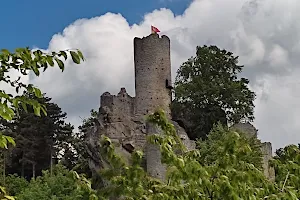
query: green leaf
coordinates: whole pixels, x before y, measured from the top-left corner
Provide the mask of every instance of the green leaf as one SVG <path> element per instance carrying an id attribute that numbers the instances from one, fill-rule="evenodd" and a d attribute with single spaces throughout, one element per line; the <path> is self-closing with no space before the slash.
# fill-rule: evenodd
<path id="1" fill-rule="evenodd" d="M 13 138 L 9 136 L 5 136 L 5 139 L 14 146 L 16 146 L 16 144 Z"/>
<path id="2" fill-rule="evenodd" d="M 28 112 L 27 105 L 25 102 L 21 102 L 21 105 L 23 109 L 26 113 Z"/>
<path id="3" fill-rule="evenodd" d="M 74 63 L 79 64 L 80 64 L 80 58 L 76 52 L 72 51 L 70 51 L 71 56 Z"/>
<path id="4" fill-rule="evenodd" d="M 36 65 L 35 63 L 32 67 L 32 69 L 36 76 L 39 76 L 40 74 L 39 70 Z"/>
<path id="5" fill-rule="evenodd" d="M 7 105 L 1 104 L 0 105 L 0 116 L 4 119 L 8 121 L 12 120 L 13 116 L 11 113 L 12 110 L 7 107 Z"/>
<path id="6" fill-rule="evenodd" d="M 0 135 L 0 148 L 4 148 L 7 149 L 7 141 L 4 135 Z"/>
<path id="7" fill-rule="evenodd" d="M 78 49 L 77 53 L 82 60 L 84 61 L 85 60 L 83 55 L 81 51 L 79 50 Z"/>
<path id="8" fill-rule="evenodd" d="M 33 105 L 34 110 L 34 114 L 40 117 L 41 116 L 40 113 L 41 108 L 38 104 L 38 107 L 37 105 Z"/>
<path id="9" fill-rule="evenodd" d="M 33 88 L 35 96 L 39 98 L 42 98 L 42 94 L 40 90 L 41 89 L 39 89 L 35 87 Z"/>
<path id="10" fill-rule="evenodd" d="M 5 195 L 4 197 L 8 200 L 15 200 L 15 198 L 11 196 Z"/>
<path id="11" fill-rule="evenodd" d="M 64 63 L 60 60 L 57 58 L 55 58 L 55 60 L 57 63 L 59 67 L 63 72 L 64 70 Z"/>
<path id="12" fill-rule="evenodd" d="M 60 51 L 60 55 L 62 55 L 66 61 L 67 58 L 67 56 L 66 52 L 62 51 Z"/>
<path id="13" fill-rule="evenodd" d="M 19 99 L 17 98 L 15 98 L 11 101 L 13 102 L 13 106 L 16 108 L 20 107 L 19 106 L 18 103 Z"/>
<path id="14" fill-rule="evenodd" d="M 53 58 L 51 56 L 47 56 L 47 62 L 48 62 L 50 66 L 54 66 Z"/>
<path id="15" fill-rule="evenodd" d="M 41 109 L 44 115 L 47 116 L 47 112 L 45 106 L 41 106 Z"/>
<path id="16" fill-rule="evenodd" d="M 34 88 L 32 84 L 28 84 L 27 87 L 27 91 L 31 93 L 32 93 L 34 89 L 32 88 Z"/>

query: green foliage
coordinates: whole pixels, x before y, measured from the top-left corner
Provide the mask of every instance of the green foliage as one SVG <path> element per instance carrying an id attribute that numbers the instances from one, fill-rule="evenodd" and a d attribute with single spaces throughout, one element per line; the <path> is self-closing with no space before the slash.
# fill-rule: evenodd
<path id="1" fill-rule="evenodd" d="M 12 137 L 4 135 L 1 133 L 0 134 L 0 138 L 2 138 L 0 141 L 0 148 L 4 148 L 7 149 L 8 147 L 8 145 L 9 143 L 13 145 L 14 146 L 16 145 L 14 139 Z"/>
<path id="2" fill-rule="evenodd" d="M 31 180 L 27 187 L 24 187 L 16 196 L 17 199 L 22 200 L 38 200 L 45 199 L 76 200 L 89 199 L 91 189 L 86 187 L 90 184 L 87 180 L 80 176 L 75 172 L 69 171 L 60 165 L 56 165 L 53 170 L 52 176 L 49 171 L 44 171 L 42 176 L 36 178 Z M 84 180 L 85 181 L 85 185 L 80 182 Z"/>
<path id="3" fill-rule="evenodd" d="M 85 133 L 86 133 L 87 129 L 93 126 L 94 123 L 98 115 L 98 112 L 93 109 L 90 112 L 90 117 L 86 119 L 83 119 L 82 124 L 82 125 L 78 127 L 80 131 L 80 132 Z"/>
<path id="4" fill-rule="evenodd" d="M 61 58 L 67 59 L 68 57 L 67 51 L 69 52 L 73 61 L 77 64 L 79 64 L 80 60 L 84 60 L 82 54 L 79 50 L 73 51 L 71 50 L 47 53 L 45 53 L 40 50 L 33 51 L 28 48 L 19 48 L 14 52 L 10 52 L 6 49 L 2 49 L 0 53 L 0 83 L 5 83 L 14 88 L 17 93 L 21 90 L 28 92 L 26 93 L 34 94 L 36 97 L 41 98 L 42 94 L 40 90 L 36 87 L 31 84 L 26 84 L 21 81 L 21 76 L 27 76 L 32 71 L 34 75 L 39 76 L 41 70 L 45 71 L 49 66 L 53 68 L 55 60 L 59 67 L 63 72 L 64 68 L 64 64 L 61 60 Z M 14 96 L 11 94 L 7 93 L 3 90 L 0 90 L 0 117 L 8 121 L 12 120 L 15 116 L 16 109 L 21 105 L 27 111 L 27 105 L 31 105 L 34 109 L 34 113 L 39 116 L 41 111 L 46 115 L 46 111 L 45 106 L 41 105 L 36 99 L 31 99 L 26 97 L 22 95 L 18 95 Z M 12 142 L 8 138 L 1 134 L 0 137 L 0 142 L 1 146 L 6 146 L 7 142 Z M 14 70 L 22 74 L 16 80 L 12 79 L 9 74 Z"/>
<path id="5" fill-rule="evenodd" d="M 36 87 L 31 84 L 26 84 L 21 81 L 21 76 L 26 76 L 32 71 L 34 75 L 39 76 L 41 68 L 44 72 L 49 66 L 54 67 L 54 60 L 62 71 L 64 70 L 64 64 L 61 60 L 61 56 L 66 60 L 68 57 L 67 52 L 69 52 L 74 63 L 79 64 L 81 60 L 85 60 L 82 54 L 79 50 L 73 51 L 71 50 L 47 53 L 45 53 L 39 50 L 33 51 L 28 48 L 19 48 L 14 52 L 10 52 L 6 49 L 2 49 L 0 53 L 0 83 L 4 84 L 5 83 L 14 88 L 17 94 L 18 94 L 20 90 L 26 91 L 26 93 L 32 94 L 36 96 L 37 98 L 41 98 L 42 92 Z M 20 104 L 24 110 L 27 111 L 27 106 L 30 105 L 32 106 L 36 115 L 39 116 L 41 111 L 46 115 L 47 113 L 44 105 L 41 105 L 37 100 L 26 97 L 22 95 L 18 95 L 14 96 L 8 93 L 3 90 L 0 90 L 0 118 L 9 121 L 14 118 L 18 108 Z M 7 143 L 15 144 L 13 138 L 5 136 L 1 131 L 0 136 L 0 148 L 7 148 Z M 1 187 L 0 195 L 1 199 L 14 199 L 10 196 L 7 196 L 4 188 Z M 8 74 L 14 70 L 15 70 L 21 74 L 16 80 L 12 79 Z"/>
<path id="6" fill-rule="evenodd" d="M 201 148 L 189 151 L 185 149 L 176 133 L 173 125 L 168 122 L 163 112 L 159 111 L 149 116 L 149 121 L 157 125 L 161 129 L 164 134 L 158 134 L 148 137 L 149 142 L 159 146 L 162 156 L 162 161 L 167 167 L 167 177 L 165 181 L 155 179 L 147 175 L 141 165 L 143 153 L 139 151 L 135 151 L 132 155 L 132 165 L 126 165 L 122 158 L 115 153 L 113 145 L 109 138 L 103 137 L 101 143 L 101 152 L 110 162 L 112 168 L 101 171 L 101 175 L 109 181 L 108 185 L 99 191 L 99 195 L 100 199 L 106 199 L 114 197 L 121 197 L 125 199 L 149 199 L 153 200 L 160 199 L 188 199 L 186 200 L 195 199 L 205 200 L 212 199 L 272 199 L 296 199 L 294 190 L 287 188 L 283 191 L 275 184 L 268 181 L 264 176 L 261 170 L 255 166 L 260 163 L 254 161 L 260 154 L 256 144 L 247 144 L 246 141 L 251 141 L 240 134 L 231 130 L 226 129 L 221 126 L 216 126 L 210 135 L 208 140 L 204 142 L 199 142 Z M 211 154 L 210 153 L 216 148 L 215 152 Z M 222 138 L 217 138 L 220 134 Z"/>
<path id="7" fill-rule="evenodd" d="M 280 187 L 284 190 L 287 188 L 292 188 L 296 190 L 297 192 L 297 197 L 300 198 L 300 151 L 299 146 L 293 145 L 289 145 L 285 147 L 285 148 L 277 150 L 273 160 L 271 161 L 271 165 L 274 166 L 275 171 L 276 175 L 276 181 Z"/>
<path id="8" fill-rule="evenodd" d="M 14 196 L 20 193 L 23 189 L 27 187 L 29 183 L 26 179 L 15 174 L 13 175 L 9 174 L 11 175 L 6 176 L 5 181 L 5 186 L 7 191 L 10 195 Z"/>
<path id="9" fill-rule="evenodd" d="M 12 53 L 5 49 L 1 50 L 0 57 L 1 68 L 0 71 L 0 82 L 4 82 L 8 84 L 15 89 L 17 93 L 22 89 L 23 89 L 39 98 L 43 95 L 40 90 L 31 84 L 25 84 L 21 82 L 21 76 L 19 76 L 17 80 L 12 80 L 8 73 L 15 70 L 21 73 L 21 75 L 26 76 L 32 71 L 36 76 L 40 76 L 40 71 L 42 68 L 44 72 L 49 66 L 52 67 L 54 66 L 54 59 L 62 71 L 64 70 L 64 65 L 60 58 L 63 57 L 66 61 L 67 57 L 67 52 L 70 52 L 71 57 L 76 64 L 79 64 L 81 59 L 84 60 L 82 53 L 78 50 L 77 52 L 73 51 L 69 51 L 52 52 L 48 54 L 43 52 L 39 50 L 33 51 L 27 48 L 19 48 L 13 53 Z M 7 120 L 11 120 L 14 116 L 14 112 L 13 107 L 19 107 L 19 101 L 25 110 L 27 103 L 33 106 L 37 115 L 40 115 L 40 109 L 45 113 L 45 108 L 36 101 L 22 96 L 18 96 L 14 97 L 10 94 L 8 94 L 2 90 L 0 92 L 1 101 L 0 108 L 0 116 Z"/>
<path id="10" fill-rule="evenodd" d="M 175 98 L 172 104 L 173 119 L 182 121 L 186 128 L 191 139 L 200 138 L 205 138 L 212 128 L 214 124 L 220 122 L 225 125 L 228 122 L 238 122 L 242 119 L 250 120 L 254 120 L 253 111 L 255 94 L 248 87 L 249 80 L 242 78 L 238 79 L 238 75 L 242 70 L 243 66 L 238 65 L 238 57 L 233 56 L 233 53 L 220 49 L 215 46 L 205 46 L 201 47 L 197 47 L 196 56 L 183 63 L 177 72 L 175 83 Z"/>
<path id="11" fill-rule="evenodd" d="M 88 129 L 92 127 L 93 126 L 95 121 L 98 114 L 98 112 L 92 109 L 90 112 L 91 116 L 87 118 L 82 120 L 82 125 L 78 127 L 79 131 L 75 133 L 74 132 L 70 138 L 69 136 L 69 140 L 68 145 L 72 148 L 63 148 L 65 149 L 64 154 L 62 158 L 61 163 L 69 169 L 74 170 L 79 173 L 84 173 L 88 178 L 92 177 L 92 173 L 90 169 L 88 164 L 88 160 L 89 156 L 86 149 L 86 144 L 85 142 Z"/>
<path id="12" fill-rule="evenodd" d="M 41 175 L 41 171 L 45 169 L 51 168 L 52 163 L 64 156 L 67 152 L 71 151 L 71 145 L 73 142 L 73 131 L 74 127 L 65 122 L 66 115 L 57 104 L 53 103 L 50 98 L 43 95 L 42 98 L 38 98 L 31 94 L 25 94 L 24 96 L 32 99 L 36 99 L 40 104 L 44 105 L 47 110 L 47 115 L 36 116 L 32 107 L 28 106 L 26 111 L 21 107 L 18 108 L 18 117 L 9 122 L 2 122 L 5 129 L 8 130 L 6 134 L 15 138 L 17 144 L 15 148 L 9 149 L 10 153 L 7 157 L 6 166 L 6 171 L 12 174 L 16 173 L 28 179 L 34 176 Z"/>
<path id="13" fill-rule="evenodd" d="M 224 126 L 219 123 L 212 129 L 206 140 L 197 140 L 197 148 L 200 152 L 199 162 L 203 165 L 211 165 L 221 161 L 220 166 L 226 167 L 230 166 L 238 170 L 241 166 L 240 162 L 246 163 L 250 163 L 254 165 L 256 169 L 262 170 L 262 163 L 261 142 L 255 137 L 247 137 L 245 133 L 230 129 Z"/>

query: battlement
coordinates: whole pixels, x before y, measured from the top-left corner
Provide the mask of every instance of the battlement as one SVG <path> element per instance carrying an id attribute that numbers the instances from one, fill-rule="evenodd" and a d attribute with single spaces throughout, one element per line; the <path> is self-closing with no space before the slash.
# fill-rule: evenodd
<path id="1" fill-rule="evenodd" d="M 162 44 L 166 44 L 168 45 L 170 44 L 170 40 L 168 36 L 164 35 L 161 36 L 161 37 L 157 34 L 151 34 L 147 36 L 142 38 L 136 37 L 134 39 L 134 44 L 141 42 L 147 43 L 148 42 L 153 43 L 154 40 L 158 40 L 156 41 Z"/>

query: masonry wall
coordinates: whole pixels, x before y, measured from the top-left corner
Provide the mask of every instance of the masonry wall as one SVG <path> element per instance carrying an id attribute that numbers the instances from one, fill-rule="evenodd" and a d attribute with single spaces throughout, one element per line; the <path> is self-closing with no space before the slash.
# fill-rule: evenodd
<path id="1" fill-rule="evenodd" d="M 274 168 L 272 168 L 269 164 L 269 162 L 272 158 L 272 144 L 269 142 L 263 142 L 265 143 L 261 143 L 261 149 L 263 161 L 262 165 L 263 165 L 264 174 L 269 180 L 274 181 L 275 179 L 275 173 Z M 247 134 L 246 135 L 246 136 L 251 137 L 256 137 L 257 139 L 257 129 L 251 124 L 247 122 L 248 123 L 239 123 L 232 126 L 231 128 L 239 130 Z"/>
<path id="2" fill-rule="evenodd" d="M 257 130 L 253 125 L 248 122 L 246 123 L 238 123 L 233 125 L 232 128 L 239 129 L 237 130 L 241 130 L 248 135 L 245 136 L 252 137 L 256 137 L 257 139 Z"/>
<path id="3" fill-rule="evenodd" d="M 263 156 L 263 167 L 265 176 L 267 176 L 271 181 L 275 181 L 275 172 L 274 168 L 269 165 L 269 162 L 272 158 L 272 144 L 269 142 L 263 142 L 261 148 Z"/>
<path id="4" fill-rule="evenodd" d="M 135 111 L 134 104 L 134 98 L 127 94 L 125 88 L 121 88 L 120 92 L 116 95 L 112 95 L 108 92 L 102 93 L 100 103 L 101 107 L 107 106 L 110 109 L 111 113 L 110 120 L 111 118 L 112 122 L 123 121 L 125 115 L 126 117 L 130 116 L 134 116 L 134 109 Z"/>
<path id="5" fill-rule="evenodd" d="M 171 79 L 171 72 L 170 49 L 170 39 L 166 36 L 162 36 L 161 38 L 156 34 L 152 34 L 148 36 L 143 38 L 134 38 L 134 53 L 135 75 L 135 87 L 136 95 L 135 99 L 136 105 L 136 115 L 140 115 L 143 116 L 151 112 L 155 111 L 155 109 L 160 108 L 164 109 L 167 115 L 170 116 L 171 90 L 166 88 L 166 80 L 170 85 Z"/>

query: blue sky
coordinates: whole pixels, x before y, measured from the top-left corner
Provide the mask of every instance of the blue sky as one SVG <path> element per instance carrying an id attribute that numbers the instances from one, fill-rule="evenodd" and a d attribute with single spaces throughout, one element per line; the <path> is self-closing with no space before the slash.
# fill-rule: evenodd
<path id="1" fill-rule="evenodd" d="M 46 48 L 52 36 L 56 33 L 60 32 L 67 26 L 76 20 L 82 18 L 89 18 L 102 15 L 108 12 L 120 13 L 127 19 L 130 24 L 137 23 L 141 21 L 144 14 L 158 8 L 165 7 L 171 9 L 176 14 L 181 14 L 189 4 L 191 0 L 111 0 L 107 1 L 101 0 L 53 0 L 49 1 L 33 0 L 23 1 L 25 0 L 9 0 L 1 2 L 0 16 L 2 27 L 0 42 L 0 48 L 6 48 L 12 50 L 18 47 L 24 47 L 28 46 L 31 48 L 36 46 L 40 48 Z"/>

